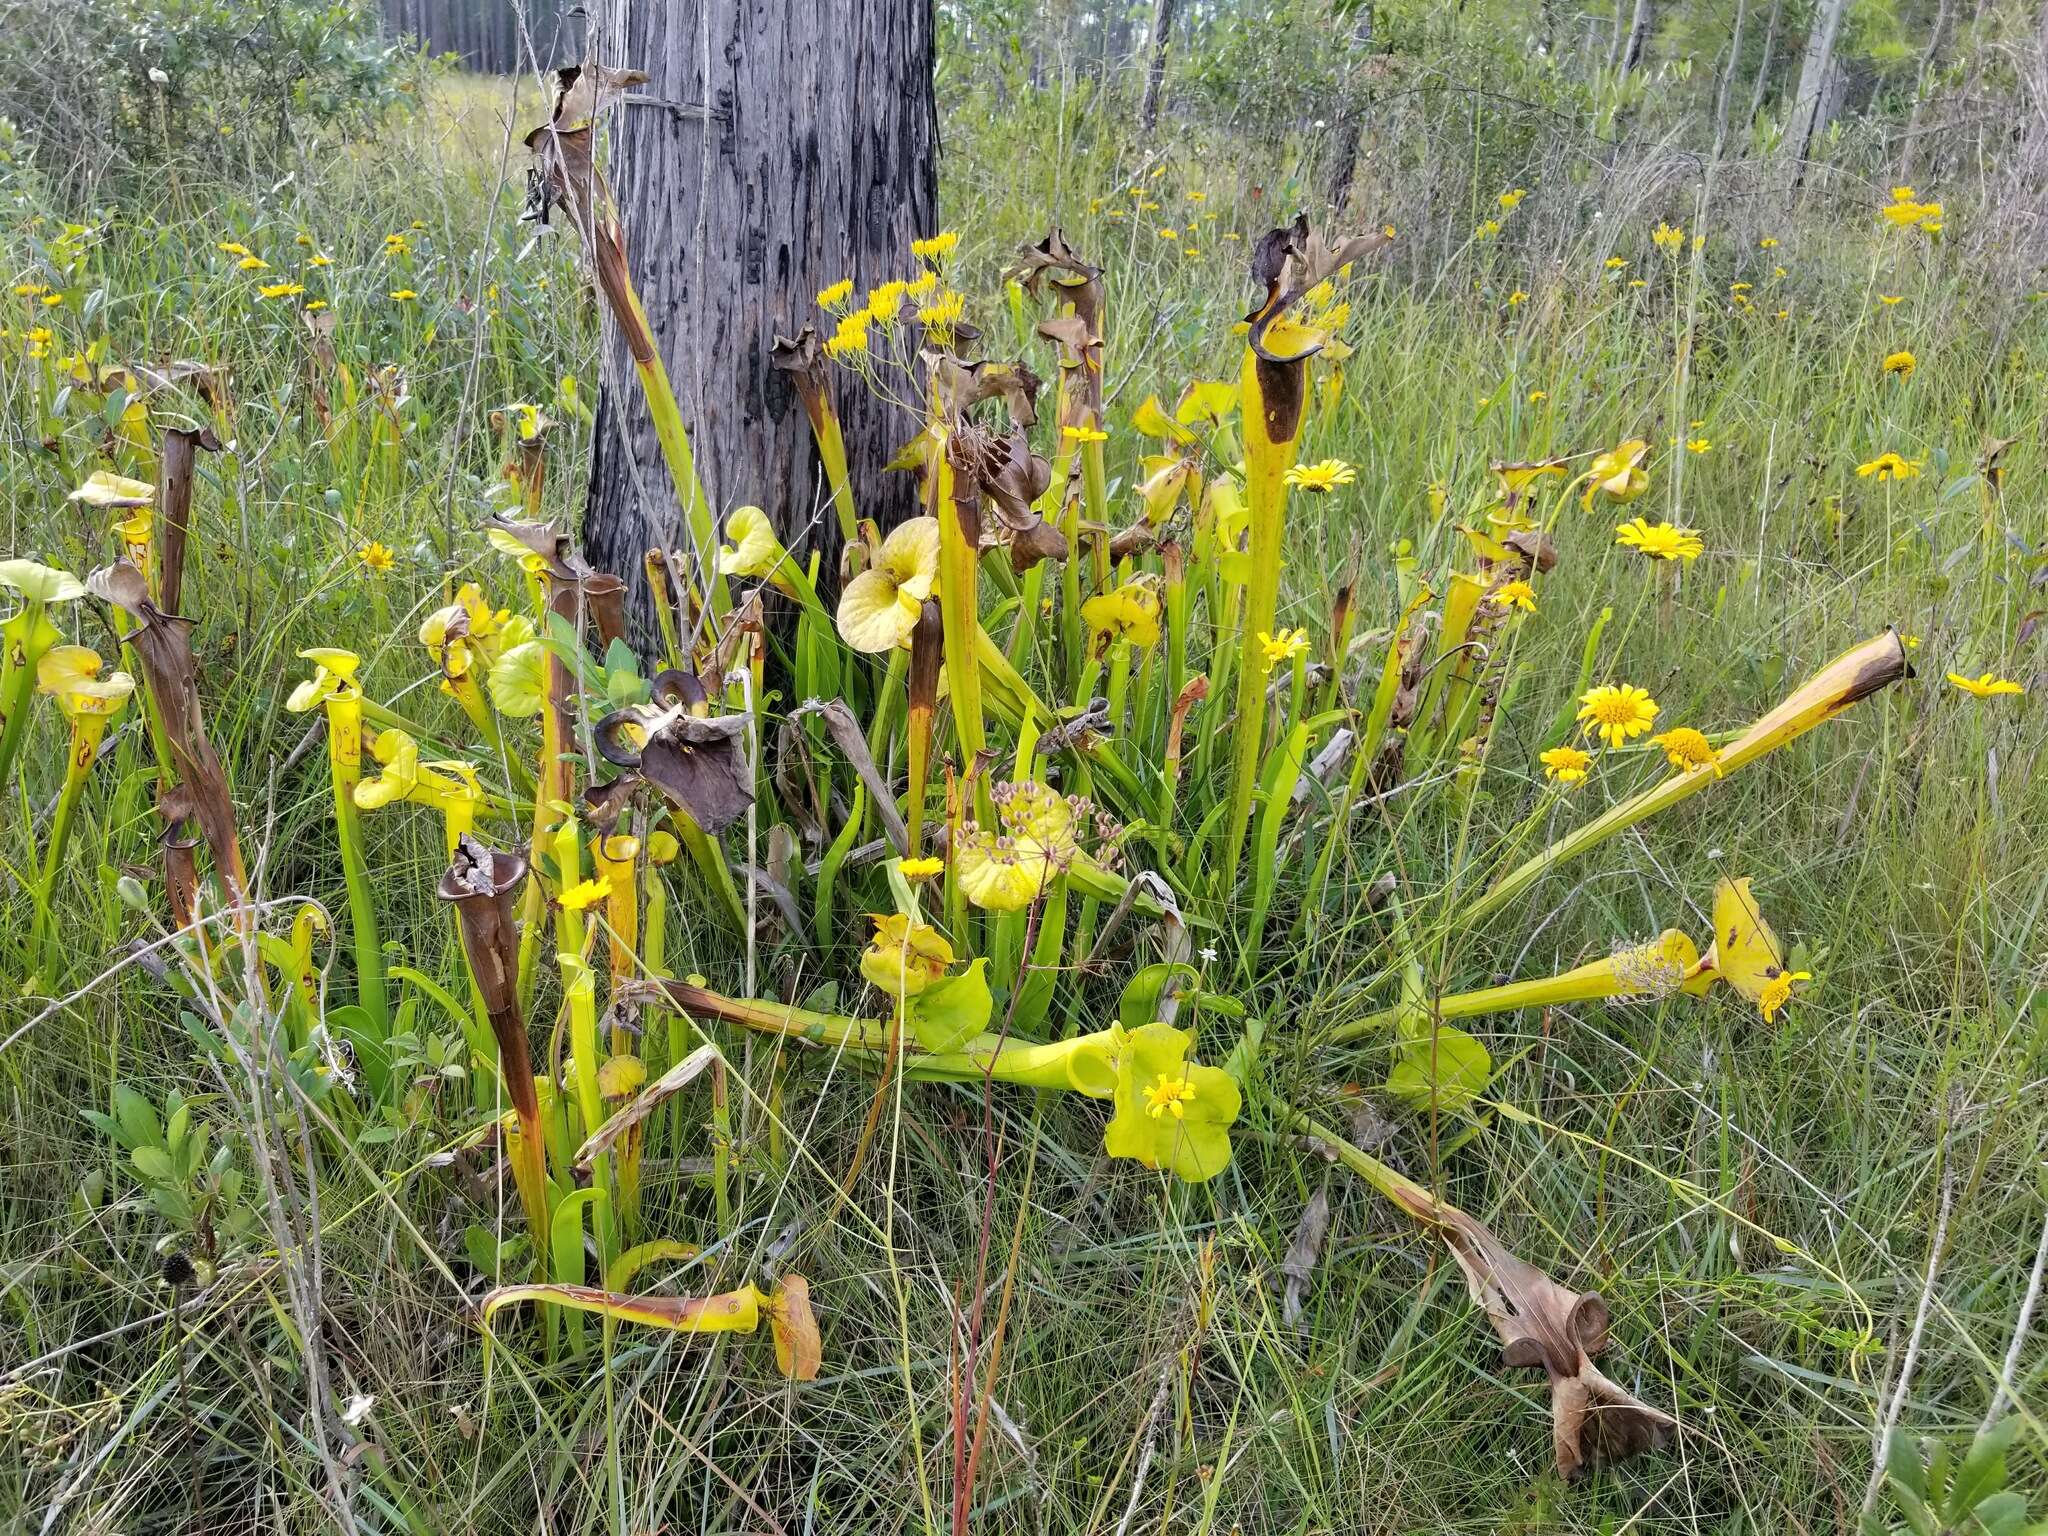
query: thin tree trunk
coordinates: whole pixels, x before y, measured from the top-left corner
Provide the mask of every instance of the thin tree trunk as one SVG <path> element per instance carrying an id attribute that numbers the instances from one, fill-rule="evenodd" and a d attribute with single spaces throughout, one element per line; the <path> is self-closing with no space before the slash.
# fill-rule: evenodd
<path id="1" fill-rule="evenodd" d="M 1633 73 L 1641 64 L 1652 22 L 1652 0 L 1636 0 L 1626 44 L 1620 63 L 1621 74 Z"/>
<path id="2" fill-rule="evenodd" d="M 1910 184 L 1915 176 L 1921 125 L 1945 44 L 1952 14 L 1952 0 L 1940 0 L 1928 43 L 1918 71 L 1915 97 L 1906 128 L 1898 165 L 1898 181 Z"/>
<path id="3" fill-rule="evenodd" d="M 681 404 L 700 479 L 718 515 L 744 503 L 761 506 L 791 548 L 819 547 L 830 583 L 840 536 L 803 407 L 786 374 L 769 366 L 773 340 L 817 321 L 814 293 L 844 278 L 863 291 L 885 280 L 916 275 L 909 244 L 936 231 L 934 19 L 930 0 L 619 0 L 593 29 L 604 64 L 646 70 L 650 82 L 619 111 L 611 166 L 634 278 Z M 688 549 L 688 533 L 623 341 L 608 334 L 584 539 L 592 561 L 625 577 L 645 621 L 644 555 L 651 546 Z M 850 482 L 860 513 L 888 527 L 915 509 L 915 477 L 882 469 L 916 422 L 836 368 L 827 384 L 844 429 Z"/>
<path id="4" fill-rule="evenodd" d="M 1179 0 L 1156 0 L 1148 44 L 1149 57 L 1146 82 L 1140 110 L 1140 126 L 1147 134 L 1157 127 L 1163 91 L 1168 43 L 1179 8 Z"/>
<path id="5" fill-rule="evenodd" d="M 1726 145 L 1730 99 L 1733 80 L 1739 63 L 1747 8 L 1747 0 L 1738 0 L 1736 15 L 1731 35 L 1728 58 L 1719 83 L 1716 103 L 1712 158 L 1716 163 L 1721 159 Z"/>
<path id="6" fill-rule="evenodd" d="M 1846 7 L 1846 0 L 1821 0 L 1803 56 L 1800 78 L 1781 150 L 1787 166 L 1787 192 L 1795 190 L 1802 179 L 1806 157 L 1815 138 L 1826 131 L 1834 53 Z"/>
<path id="7" fill-rule="evenodd" d="M 1753 127 L 1761 112 L 1768 84 L 1783 11 L 1784 0 L 1773 0 L 1764 38 L 1757 72 L 1754 79 L 1747 119 L 1747 124 Z"/>
<path id="8" fill-rule="evenodd" d="M 1327 202 L 1341 216 L 1349 199 L 1366 112 L 1365 85 L 1357 78 L 1359 65 L 1370 49 L 1374 28 L 1373 0 L 1364 0 L 1357 8 L 1348 39 L 1351 78 L 1345 82 L 1343 98 L 1329 144 L 1329 173 L 1326 186 Z"/>

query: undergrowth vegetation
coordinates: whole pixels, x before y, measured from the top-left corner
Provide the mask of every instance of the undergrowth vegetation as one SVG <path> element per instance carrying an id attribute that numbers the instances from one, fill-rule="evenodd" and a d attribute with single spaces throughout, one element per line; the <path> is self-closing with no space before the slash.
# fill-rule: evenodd
<path id="1" fill-rule="evenodd" d="M 1571 185 L 1505 180 L 1418 229 L 1398 199 L 1341 228 L 1218 154 L 1109 151 L 948 184 L 948 218 L 876 289 L 833 284 L 777 356 L 809 412 L 847 560 L 827 571 L 728 486 L 708 495 L 660 364 L 640 371 L 690 539 L 647 555 L 656 622 L 635 632 L 617 579 L 578 554 L 600 322 L 643 327 L 603 182 L 594 74 L 553 100 L 469 83 L 263 191 L 170 186 L 159 207 L 69 206 L 26 155 L 2 166 L 7 614 L 0 698 L 0 1041 L 9 1175 L 0 1189 L 0 1501 L 25 1528 L 474 1530 L 1805 1529 L 2025 1529 L 2044 1364 L 2025 1327 L 2040 1282 L 2044 747 L 2044 310 L 1965 251 L 1993 210 L 1920 186 L 1837 193 L 1770 217 L 1696 179 L 1624 218 L 1583 219 Z M 834 402 L 859 389 L 896 400 L 923 516 L 878 529 L 846 479 Z M 518 218 L 525 128 L 546 118 L 538 163 L 552 234 Z"/>

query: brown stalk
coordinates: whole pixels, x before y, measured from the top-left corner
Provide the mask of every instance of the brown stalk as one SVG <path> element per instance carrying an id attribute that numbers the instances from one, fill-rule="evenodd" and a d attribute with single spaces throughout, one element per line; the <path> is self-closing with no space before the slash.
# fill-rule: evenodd
<path id="1" fill-rule="evenodd" d="M 133 647 L 162 726 L 188 813 L 201 829 L 231 906 L 243 909 L 237 926 L 246 932 L 251 920 L 246 909 L 251 897 L 227 776 L 204 728 L 190 638 L 194 620 L 162 611 L 150 597 L 144 575 L 125 558 L 91 574 L 86 584 L 94 594 L 124 611 L 136 622 L 124 639 Z"/>
<path id="2" fill-rule="evenodd" d="M 927 599 L 912 633 L 907 695 L 907 795 L 908 825 L 906 843 L 908 857 L 920 856 L 933 729 L 939 682 L 943 664 L 943 622 L 939 602 Z"/>
<path id="3" fill-rule="evenodd" d="M 464 952 L 477 985 L 500 1056 L 501 1074 L 519 1126 L 519 1140 L 510 1153 L 516 1182 L 532 1228 L 537 1264 L 544 1265 L 549 1234 L 547 1188 L 540 1109 L 518 989 L 520 939 L 515 904 L 529 867 L 522 853 L 495 851 L 465 833 L 437 889 L 437 897 L 454 905 Z"/>
<path id="4" fill-rule="evenodd" d="M 165 433 L 160 458 L 158 499 L 159 538 L 158 603 L 164 611 L 174 613 L 180 607 L 197 450 L 219 451 L 222 445 L 210 428 L 172 428 Z"/>

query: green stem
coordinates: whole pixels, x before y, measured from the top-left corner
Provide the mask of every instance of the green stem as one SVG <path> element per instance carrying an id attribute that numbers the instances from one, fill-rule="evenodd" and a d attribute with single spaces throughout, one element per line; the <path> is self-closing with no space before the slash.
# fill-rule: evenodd
<path id="1" fill-rule="evenodd" d="M 377 925 L 376 902 L 362 839 L 360 813 L 354 801 L 354 789 L 360 779 L 362 711 L 360 698 L 338 693 L 327 702 L 330 780 L 343 875 L 347 893 L 357 973 L 358 1001 L 373 1021 L 375 1044 L 382 1045 L 389 1037 L 389 1015 L 382 950 Z"/>

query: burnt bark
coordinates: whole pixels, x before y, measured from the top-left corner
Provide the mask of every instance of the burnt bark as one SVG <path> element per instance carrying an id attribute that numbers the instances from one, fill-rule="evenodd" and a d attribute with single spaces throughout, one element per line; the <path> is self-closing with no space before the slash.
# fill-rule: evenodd
<path id="1" fill-rule="evenodd" d="M 1148 52 L 1147 74 L 1140 110 L 1140 127 L 1148 134 L 1156 128 L 1163 98 L 1167 51 L 1179 9 L 1179 0 L 1156 0 L 1147 44 Z"/>
<path id="2" fill-rule="evenodd" d="M 910 241 L 935 233 L 937 120 L 933 90 L 934 24 L 930 0 L 617 0 L 591 28 L 601 62 L 646 70 L 650 79 L 613 118 L 611 172 L 635 282 L 681 405 L 701 481 L 717 515 L 746 503 L 761 506 L 791 549 L 821 548 L 829 586 L 841 538 L 802 403 L 785 374 L 769 366 L 775 335 L 793 336 L 814 316 L 814 294 L 845 277 L 861 291 L 887 279 L 915 277 Z M 636 614 L 647 610 L 643 555 L 650 546 L 688 549 L 688 535 L 628 353 L 609 325 L 583 541 L 594 564 L 628 578 Z M 861 514 L 887 527 L 915 511 L 914 480 L 882 468 L 916 423 L 839 371 L 828 386 L 844 427 L 851 485 Z"/>
<path id="3" fill-rule="evenodd" d="M 1345 220 L 1369 99 L 1369 88 L 1364 82 L 1361 64 L 1372 46 L 1374 27 L 1374 0 L 1365 0 L 1355 8 L 1348 38 L 1348 52 L 1353 62 L 1329 145 L 1325 182 L 1326 199 L 1341 227 Z"/>

